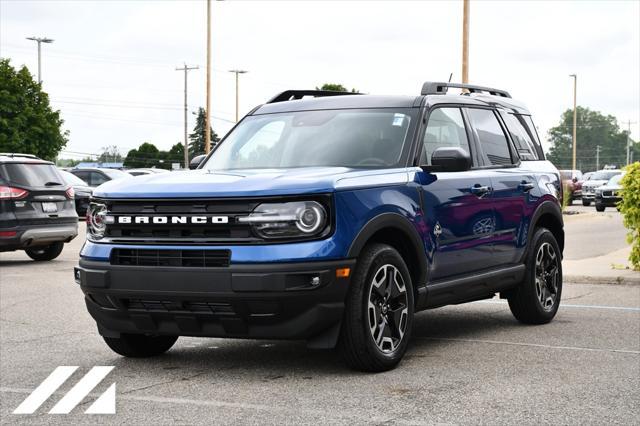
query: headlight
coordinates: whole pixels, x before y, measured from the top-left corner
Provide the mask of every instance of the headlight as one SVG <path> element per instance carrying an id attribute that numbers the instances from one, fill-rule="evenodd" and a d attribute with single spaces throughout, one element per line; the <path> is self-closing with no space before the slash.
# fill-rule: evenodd
<path id="1" fill-rule="evenodd" d="M 91 202 L 87 210 L 86 222 L 87 226 L 88 236 L 92 239 L 101 239 L 104 235 L 106 228 L 106 222 L 107 208 L 105 204 L 95 202 Z"/>
<path id="2" fill-rule="evenodd" d="M 298 202 L 278 203 L 266 203 L 258 205 L 249 216 L 237 218 L 239 222 L 251 224 L 255 232 L 260 236 L 264 238 L 278 238 L 309 237 L 317 235 L 323 232 L 326 228 L 328 223 L 326 210 L 320 203 L 313 201 L 302 201 Z"/>

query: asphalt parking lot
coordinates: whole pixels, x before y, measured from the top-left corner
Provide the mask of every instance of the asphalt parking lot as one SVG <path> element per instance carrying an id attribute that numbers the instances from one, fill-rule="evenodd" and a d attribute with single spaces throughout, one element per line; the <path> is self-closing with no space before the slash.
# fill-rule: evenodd
<path id="1" fill-rule="evenodd" d="M 403 363 L 396 370 L 376 375 L 349 371 L 334 352 L 307 350 L 303 342 L 281 342 L 183 338 L 164 356 L 146 360 L 124 359 L 111 352 L 98 335 L 93 321 L 86 312 L 81 292 L 73 280 L 72 271 L 83 240 L 82 235 L 66 247 L 61 257 L 52 262 L 34 263 L 22 252 L 0 254 L 0 417 L 2 424 L 80 424 L 95 423 L 132 424 L 299 423 L 352 424 L 389 423 L 408 424 L 457 423 L 476 424 L 517 423 L 592 424 L 615 423 L 636 424 L 640 414 L 640 286 L 571 284 L 565 286 L 562 305 L 554 322 L 544 326 L 524 326 L 516 322 L 505 303 L 496 299 L 420 313 L 416 319 L 411 345 Z M 68 415 L 54 415 L 46 413 L 91 366 L 112 365 L 116 367 L 88 399 Z M 80 365 L 80 370 L 32 415 L 13 415 L 14 408 L 59 365 Z M 86 415 L 83 410 L 114 381 L 117 385 L 117 415 Z"/>

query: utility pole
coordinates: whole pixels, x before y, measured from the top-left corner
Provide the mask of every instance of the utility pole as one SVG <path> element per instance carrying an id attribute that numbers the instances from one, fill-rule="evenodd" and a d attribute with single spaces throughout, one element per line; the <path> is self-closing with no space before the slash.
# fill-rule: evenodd
<path id="1" fill-rule="evenodd" d="M 185 170 L 189 168 L 188 140 L 188 131 L 187 124 L 188 126 L 187 117 L 187 110 L 188 106 L 187 99 L 187 80 L 188 71 L 191 70 L 199 69 L 199 66 L 194 66 L 190 67 L 185 64 L 182 68 L 176 68 L 177 71 L 184 71 L 184 164 Z"/>
<path id="2" fill-rule="evenodd" d="M 630 120 L 628 120 L 627 123 L 628 128 L 626 152 L 626 165 L 627 165 L 631 164 L 632 160 L 631 155 L 632 154 L 630 150 L 631 144 L 631 140 L 630 136 L 631 132 L 631 124 L 635 124 L 637 122 L 633 122 Z"/>
<path id="3" fill-rule="evenodd" d="M 572 160 L 572 169 L 575 170 L 576 168 L 576 163 L 577 141 L 576 131 L 577 123 L 577 74 L 572 74 L 569 76 L 574 78 L 574 88 L 573 92 L 574 96 L 573 125 L 572 148 L 573 153 Z"/>
<path id="4" fill-rule="evenodd" d="M 236 124 L 239 120 L 239 74 L 243 74 L 249 72 L 245 70 L 229 70 L 229 72 L 234 73 L 235 73 L 235 89 L 236 89 L 235 93 L 236 97 L 235 114 L 235 118 Z"/>
<path id="5" fill-rule="evenodd" d="M 462 83 L 464 84 L 468 83 L 468 66 L 469 44 L 469 20 L 470 0 L 463 0 L 463 32 L 462 55 Z"/>
<path id="6" fill-rule="evenodd" d="M 45 43 L 49 44 L 53 42 L 55 40 L 44 37 L 28 37 L 25 39 L 35 41 L 37 42 L 38 70 L 38 81 L 41 85 L 42 82 L 41 75 L 41 43 Z"/>
<path id="7" fill-rule="evenodd" d="M 211 97 L 211 46 L 211 0 L 207 0 L 207 53 L 206 76 L 206 93 L 205 138 L 205 153 L 208 154 L 211 148 L 210 143 L 211 136 L 210 123 Z"/>
<path id="8" fill-rule="evenodd" d="M 599 146 L 598 144 L 596 147 L 596 171 L 600 170 L 599 163 L 599 156 L 601 148 L 600 144 Z"/>

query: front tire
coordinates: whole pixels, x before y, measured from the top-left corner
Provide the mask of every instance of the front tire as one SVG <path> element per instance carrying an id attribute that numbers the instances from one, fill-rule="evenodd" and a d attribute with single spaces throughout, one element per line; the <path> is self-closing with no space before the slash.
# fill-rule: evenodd
<path id="1" fill-rule="evenodd" d="M 527 324 L 542 324 L 550 322 L 556 314 L 560 303 L 562 288 L 562 273 L 561 252 L 553 234 L 547 228 L 538 228 L 531 241 L 531 249 L 527 256 L 525 278 L 519 286 L 510 292 L 507 298 L 511 312 L 518 321 Z"/>
<path id="2" fill-rule="evenodd" d="M 601 204 L 596 203 L 595 205 L 596 211 L 600 212 L 604 212 L 606 208 L 607 207 Z"/>
<path id="3" fill-rule="evenodd" d="M 591 202 L 587 200 L 583 199 L 582 201 L 582 205 L 586 207 L 590 206 Z"/>
<path id="4" fill-rule="evenodd" d="M 170 349 L 174 345 L 179 336 L 151 336 L 140 334 L 121 334 L 120 338 L 115 338 L 103 336 L 104 342 L 115 352 L 125 357 L 142 358 L 151 357 L 161 355 Z"/>
<path id="5" fill-rule="evenodd" d="M 30 248 L 25 250 L 26 254 L 32 259 L 36 261 L 49 261 L 54 259 L 58 257 L 62 251 L 64 246 L 64 242 L 57 242 L 51 244 L 47 246 L 36 247 Z"/>
<path id="6" fill-rule="evenodd" d="M 414 297 L 412 281 L 407 267 L 399 253 L 391 246 L 383 244 L 373 244 L 365 247 L 360 255 L 347 299 L 338 347 L 347 364 L 354 369 L 369 372 L 379 372 L 393 369 L 400 361 L 406 351 L 412 328 L 414 309 Z"/>

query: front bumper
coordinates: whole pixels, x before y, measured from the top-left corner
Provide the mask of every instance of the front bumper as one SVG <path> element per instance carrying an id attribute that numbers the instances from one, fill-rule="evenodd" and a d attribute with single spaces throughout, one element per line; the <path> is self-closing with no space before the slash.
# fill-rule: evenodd
<path id="1" fill-rule="evenodd" d="M 77 219 L 72 223 L 53 225 L 47 225 L 19 226 L 12 228 L 2 229 L 2 231 L 16 233 L 9 237 L 0 237 L 0 251 L 24 249 L 37 246 L 47 245 L 56 242 L 69 242 L 77 236 L 78 232 L 78 228 Z"/>
<path id="2" fill-rule="evenodd" d="M 350 278 L 337 278 L 336 269 L 348 267 L 353 271 L 355 260 L 296 263 L 233 264 L 228 267 L 209 268 L 121 266 L 105 262 L 82 259 L 73 273 L 83 292 L 88 310 L 97 323 L 99 332 L 104 336 L 117 337 L 122 333 L 144 333 L 148 334 L 268 339 L 304 339 L 330 342 L 318 343 L 318 347 L 334 346 L 346 299 Z M 319 284 L 312 285 L 315 277 L 319 278 Z"/>
<path id="3" fill-rule="evenodd" d="M 595 203 L 598 205 L 603 205 L 609 207 L 616 207 L 618 202 L 619 202 L 623 199 L 621 197 L 613 196 L 605 196 L 607 197 L 600 196 L 596 196 L 595 199 Z"/>

